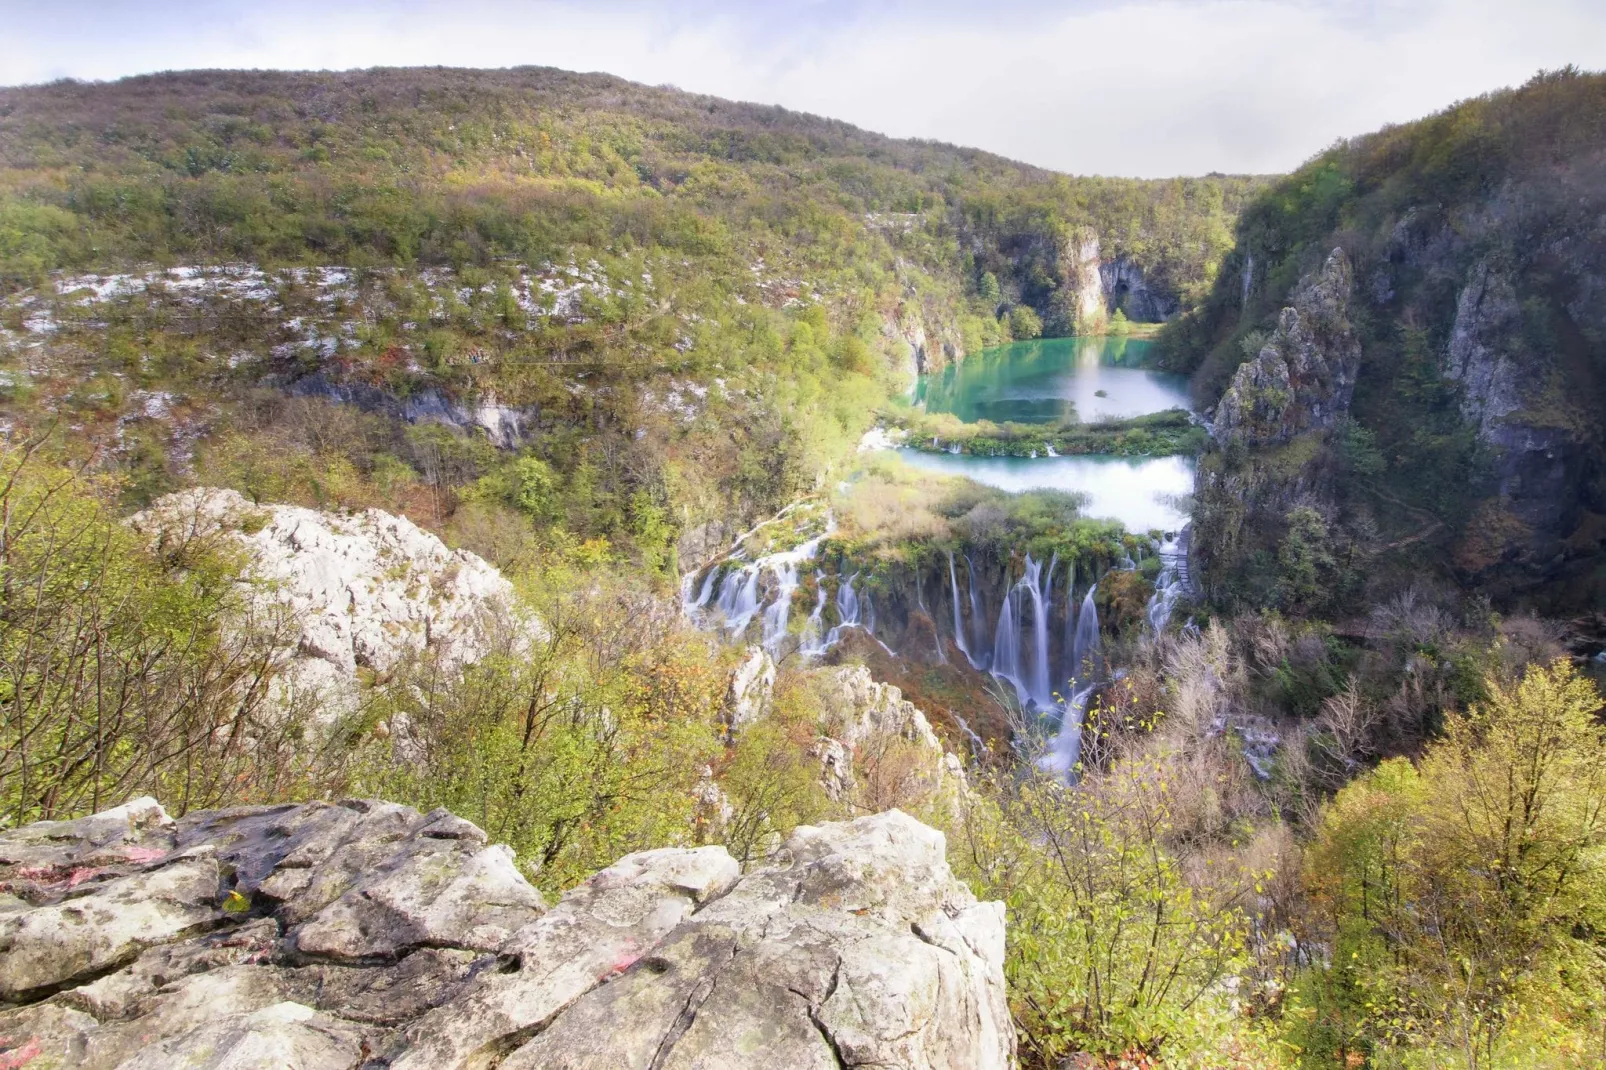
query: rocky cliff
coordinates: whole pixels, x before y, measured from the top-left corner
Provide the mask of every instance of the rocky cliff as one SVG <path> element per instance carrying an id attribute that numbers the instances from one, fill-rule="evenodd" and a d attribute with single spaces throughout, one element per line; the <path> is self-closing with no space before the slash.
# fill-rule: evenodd
<path id="1" fill-rule="evenodd" d="M 1362 352 L 1349 318 L 1353 271 L 1343 249 L 1334 249 L 1318 271 L 1301 281 L 1271 334 L 1253 357 L 1239 366 L 1213 414 L 1211 445 L 1201 460 L 1197 479 L 1194 539 L 1206 591 L 1220 599 L 1243 585 L 1249 558 L 1285 548 L 1289 538 L 1305 538 L 1289 524 L 1296 509 L 1325 528 L 1337 523 L 1330 452 L 1333 436 L 1349 415 Z"/>
<path id="2" fill-rule="evenodd" d="M 306 693 L 327 710 L 341 710 L 355 691 L 360 669 L 383 675 L 409 657 L 429 650 L 448 670 L 473 661 L 509 630 L 538 629 L 536 622 L 520 614 L 511 584 L 492 566 L 469 551 L 455 551 L 405 518 L 375 509 L 344 515 L 285 505 L 256 505 L 233 490 L 200 488 L 169 495 L 132 519 L 131 524 L 161 546 L 177 546 L 189 540 L 227 539 L 243 552 L 242 584 L 255 613 L 284 619 L 292 654 L 281 683 L 291 694 Z"/>
<path id="3" fill-rule="evenodd" d="M 1343 557 L 1367 562 L 1365 583 L 1376 597 L 1428 575 L 1486 593 L 1499 604 L 1565 614 L 1590 609 L 1606 593 L 1606 298 L 1606 77 L 1568 69 L 1539 75 L 1522 88 L 1468 100 L 1426 119 L 1338 144 L 1274 187 L 1243 213 L 1235 252 L 1224 263 L 1211 297 L 1163 340 L 1180 365 L 1195 367 L 1195 389 L 1204 407 L 1220 400 L 1217 423 L 1246 427 L 1279 408 L 1258 347 L 1299 299 L 1295 292 L 1335 244 L 1342 244 L 1354 269 L 1347 319 L 1359 356 L 1338 361 L 1354 382 L 1332 381 L 1331 403 L 1347 412 L 1352 429 L 1324 455 L 1341 527 L 1331 547 Z M 1312 471 L 1285 454 L 1255 466 L 1257 480 L 1286 483 L 1288 470 Z M 1196 545 L 1201 554 L 1222 553 L 1200 530 Z M 1314 339 L 1332 359 L 1331 340 Z"/>
<path id="4" fill-rule="evenodd" d="M 0 1066 L 26 1067 L 406 1068 L 944 1067 L 999 1068 L 1014 1065 L 1014 1039 L 1003 986 L 1003 904 L 978 902 L 948 871 L 942 835 L 897 811 L 795 831 L 771 862 L 743 873 L 723 848 L 665 849 L 629 855 L 548 905 L 519 872 L 509 851 L 457 816 L 371 801 L 238 808 L 171 819 L 152 799 L 142 799 L 85 819 L 29 825 L 0 835 Z"/>

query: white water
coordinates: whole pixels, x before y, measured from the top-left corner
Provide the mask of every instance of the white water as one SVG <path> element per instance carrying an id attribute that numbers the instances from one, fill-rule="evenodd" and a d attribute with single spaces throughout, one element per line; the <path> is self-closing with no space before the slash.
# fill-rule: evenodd
<path id="1" fill-rule="evenodd" d="M 963 622 L 953 552 L 949 551 L 947 555 L 950 574 L 953 616 L 953 627 L 956 644 L 973 668 L 977 667 L 971 654 L 966 636 L 966 630 Z"/>
<path id="2" fill-rule="evenodd" d="M 1187 588 L 1187 545 L 1185 534 L 1163 541 L 1158 551 L 1163 565 L 1156 579 L 1155 590 L 1147 606 L 1146 615 L 1150 631 L 1157 636 L 1163 632 L 1167 626 L 1176 603 Z"/>

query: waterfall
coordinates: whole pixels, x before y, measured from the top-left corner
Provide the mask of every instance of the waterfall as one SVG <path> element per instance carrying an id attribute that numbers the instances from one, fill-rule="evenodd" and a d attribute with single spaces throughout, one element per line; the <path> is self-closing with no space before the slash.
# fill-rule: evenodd
<path id="1" fill-rule="evenodd" d="M 1081 742 L 1086 706 L 1096 685 L 1094 681 L 1079 687 L 1074 687 L 1062 710 L 1059 727 L 1048 749 L 1038 761 L 1039 768 L 1069 778 L 1074 772 L 1080 756 Z"/>
<path id="2" fill-rule="evenodd" d="M 706 606 L 714 590 L 714 585 L 719 573 L 718 567 L 711 567 L 703 583 L 699 594 L 692 606 L 693 609 L 701 609 Z"/>
<path id="3" fill-rule="evenodd" d="M 747 627 L 758 608 L 758 590 L 760 578 L 760 570 L 757 564 L 750 564 L 739 569 L 727 572 L 722 582 L 715 607 L 723 614 L 726 630 L 734 636 L 739 636 Z"/>
<path id="4" fill-rule="evenodd" d="M 1069 675 L 1073 682 L 1071 688 L 1076 689 L 1076 681 L 1090 679 L 1095 675 L 1095 668 L 1091 665 L 1084 669 L 1084 662 L 1095 657 L 1100 647 L 1099 623 L 1095 601 L 1096 583 L 1088 591 L 1077 614 L 1076 624 L 1070 648 L 1071 666 Z"/>
<path id="5" fill-rule="evenodd" d="M 821 544 L 834 530 L 834 522 L 827 513 L 823 532 L 789 549 L 767 555 L 742 565 L 746 555 L 741 543 L 764 526 L 785 517 L 793 507 L 789 507 L 773 520 L 763 522 L 742 538 L 725 559 L 709 567 L 695 601 L 690 596 L 695 573 L 689 574 L 682 582 L 682 605 L 693 619 L 708 628 L 721 627 L 733 639 L 740 639 L 761 611 L 761 645 L 772 654 L 778 653 L 788 636 L 792 602 L 802 565 L 815 557 Z M 774 582 L 765 584 L 766 575 Z"/>
<path id="6" fill-rule="evenodd" d="M 1168 624 L 1175 605 L 1186 589 L 1186 564 L 1187 546 L 1184 532 L 1176 537 L 1162 541 L 1158 551 L 1162 566 L 1156 580 L 1155 589 L 1146 609 L 1147 622 L 1152 633 L 1157 636 L 1163 633 Z"/>
<path id="7" fill-rule="evenodd" d="M 991 672 L 995 677 L 1008 681 L 1014 686 L 1021 701 L 1045 709 L 1053 707 L 1048 648 L 1048 616 L 1041 586 L 1042 564 L 1027 554 L 1023 577 L 1006 592 L 995 633 Z M 1030 605 L 1031 643 L 1026 645 L 1025 634 L 1028 600 Z"/>
<path id="8" fill-rule="evenodd" d="M 1027 571 L 1022 581 L 1031 599 L 1033 632 L 1032 659 L 1029 668 L 1029 689 L 1039 708 L 1048 708 L 1053 705 L 1048 650 L 1048 614 L 1040 580 L 1041 562 L 1036 562 L 1027 554 Z"/>
<path id="9" fill-rule="evenodd" d="M 965 627 L 961 611 L 954 558 L 952 551 L 948 551 L 948 557 L 951 585 L 954 633 L 956 644 L 973 668 L 977 667 L 974 659 L 971 655 L 965 633 Z"/>
<path id="10" fill-rule="evenodd" d="M 842 581 L 838 589 L 837 596 L 838 623 L 831 628 L 826 638 L 825 649 L 833 647 L 840 641 L 842 634 L 846 629 L 860 626 L 860 601 L 853 585 L 860 574 L 856 572 Z"/>
<path id="11" fill-rule="evenodd" d="M 787 561 L 779 564 L 775 569 L 778 585 L 776 597 L 763 611 L 761 645 L 772 655 L 777 653 L 782 642 L 788 634 L 787 628 L 792 598 L 798 584 L 798 566 L 795 562 Z"/>
<path id="12" fill-rule="evenodd" d="M 827 601 L 824 585 L 824 573 L 816 570 L 817 595 L 814 607 L 804 624 L 800 640 L 799 651 L 805 657 L 815 657 L 825 654 L 826 648 L 822 627 L 822 614 Z"/>
<path id="13" fill-rule="evenodd" d="M 1026 704 L 1030 697 L 1021 676 L 1020 639 L 1020 603 L 1018 586 L 1011 586 L 1005 593 L 996 627 L 992 654 L 991 671 L 992 675 L 1013 685 L 1022 704 Z"/>
<path id="14" fill-rule="evenodd" d="M 972 559 L 966 554 L 967 566 L 967 572 L 971 610 L 970 627 L 974 629 L 982 629 L 984 618 L 975 583 L 975 571 Z M 983 649 L 982 654 L 985 659 L 986 653 Z M 980 664 L 976 668 L 984 668 Z"/>

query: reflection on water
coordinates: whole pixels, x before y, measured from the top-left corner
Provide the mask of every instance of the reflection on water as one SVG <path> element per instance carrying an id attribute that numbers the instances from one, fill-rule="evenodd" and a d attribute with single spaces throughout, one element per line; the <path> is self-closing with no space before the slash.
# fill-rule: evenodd
<path id="1" fill-rule="evenodd" d="M 1085 422 L 1114 417 L 1129 417 L 1189 406 L 1186 377 L 1141 368 L 1152 355 L 1151 341 L 1112 336 L 1039 340 L 988 349 L 934 374 L 919 377 L 913 400 L 932 413 L 952 413 L 968 423 L 984 419 L 996 422 L 1055 423 L 1077 418 Z"/>
<path id="2" fill-rule="evenodd" d="M 949 475 L 963 476 L 1010 492 L 1045 489 L 1081 492 L 1089 498 L 1081 513 L 1087 517 L 1115 519 L 1132 531 L 1179 530 L 1188 518 L 1175 504 L 1176 498 L 1193 493 L 1196 463 L 1193 457 L 1124 458 L 1109 456 L 1038 458 L 983 457 L 902 450 L 898 456 L 912 466 Z"/>

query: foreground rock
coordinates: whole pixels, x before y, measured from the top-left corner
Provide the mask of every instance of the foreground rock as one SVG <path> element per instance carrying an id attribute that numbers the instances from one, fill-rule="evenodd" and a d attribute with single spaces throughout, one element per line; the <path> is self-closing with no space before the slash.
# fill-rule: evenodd
<path id="1" fill-rule="evenodd" d="M 1003 904 L 977 902 L 947 869 L 942 835 L 897 811 L 794 832 L 770 864 L 744 874 L 723 848 L 667 849 L 629 855 L 548 906 L 516 869 L 510 852 L 456 816 L 368 800 L 200 812 L 174 822 L 150 799 L 77 821 L 34 824 L 0 836 L 0 1066 L 305 1068 L 602 1067 L 1003 1067 L 1013 1065 L 1014 1040 L 1003 988 Z"/>

